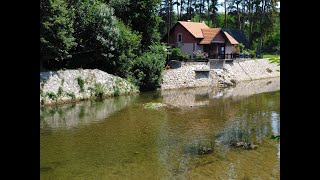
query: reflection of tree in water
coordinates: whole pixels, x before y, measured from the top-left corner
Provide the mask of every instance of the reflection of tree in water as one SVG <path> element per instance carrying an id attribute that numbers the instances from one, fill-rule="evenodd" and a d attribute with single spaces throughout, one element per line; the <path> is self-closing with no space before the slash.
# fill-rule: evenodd
<path id="1" fill-rule="evenodd" d="M 58 106 L 41 107 L 40 112 L 40 128 L 69 128 L 74 127 L 78 125 L 85 124 L 93 122 L 102 120 L 106 118 L 116 112 L 122 109 L 135 100 L 138 96 L 119 96 L 121 97 L 110 98 L 100 101 L 89 101 L 81 102 L 74 104 L 69 104 Z"/>
<path id="2" fill-rule="evenodd" d="M 276 98 L 270 98 L 270 93 L 264 93 L 266 94 L 254 95 L 246 99 L 241 100 L 239 108 L 239 114 L 234 117 L 228 117 L 230 118 L 227 122 L 224 129 L 219 133 L 217 135 L 217 141 L 224 145 L 229 145 L 236 142 L 244 142 L 261 143 L 263 139 L 269 138 L 274 134 L 280 133 L 280 117 L 278 112 L 280 111 L 278 94 L 275 94 Z M 270 102 L 273 102 L 274 106 L 272 107 L 269 106 Z"/>

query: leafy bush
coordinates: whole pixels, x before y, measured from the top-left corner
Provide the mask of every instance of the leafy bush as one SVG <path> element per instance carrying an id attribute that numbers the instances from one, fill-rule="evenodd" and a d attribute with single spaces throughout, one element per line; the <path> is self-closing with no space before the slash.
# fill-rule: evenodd
<path id="1" fill-rule="evenodd" d="M 169 58 L 175 60 L 183 61 L 183 60 L 191 58 L 188 56 L 190 55 L 184 54 L 182 53 L 180 48 L 172 48 L 170 51 L 170 53 Z"/>
<path id="2" fill-rule="evenodd" d="M 154 90 L 159 84 L 161 78 L 161 74 L 164 68 L 166 59 L 166 47 L 162 45 L 158 44 L 153 44 L 155 45 L 150 46 L 150 51 L 146 52 L 141 56 L 137 58 L 132 70 L 133 70 L 133 75 L 135 78 L 135 84 L 139 86 L 141 91 L 142 90 Z"/>

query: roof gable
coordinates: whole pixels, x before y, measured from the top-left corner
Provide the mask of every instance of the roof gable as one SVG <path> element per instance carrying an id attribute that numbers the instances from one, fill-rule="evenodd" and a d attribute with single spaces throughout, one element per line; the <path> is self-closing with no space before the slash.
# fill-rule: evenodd
<path id="1" fill-rule="evenodd" d="M 227 33 L 228 32 L 221 31 L 223 32 L 224 32 L 224 33 L 231 44 L 239 44 L 238 41 L 235 40 L 232 36 Z"/>
<path id="2" fill-rule="evenodd" d="M 202 31 L 204 38 L 199 44 L 210 44 L 213 39 L 221 30 L 221 28 L 210 28 L 208 29 L 202 29 Z"/>
<path id="3" fill-rule="evenodd" d="M 194 22 L 178 21 L 178 23 L 179 23 L 186 29 L 196 38 L 204 38 L 202 31 L 202 29 L 211 29 L 204 23 Z"/>

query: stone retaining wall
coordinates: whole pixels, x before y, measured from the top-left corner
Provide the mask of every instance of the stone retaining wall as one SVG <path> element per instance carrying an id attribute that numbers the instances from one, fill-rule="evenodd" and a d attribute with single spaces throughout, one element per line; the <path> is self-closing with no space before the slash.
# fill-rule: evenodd
<path id="1" fill-rule="evenodd" d="M 40 72 L 40 104 L 43 105 L 56 104 L 87 99 L 95 98 L 100 97 L 104 98 L 104 97 L 121 95 L 135 93 L 139 92 L 138 88 L 126 80 L 121 78 L 96 69 L 92 70 L 86 69 L 88 70 L 64 70 L 56 71 Z"/>
<path id="2" fill-rule="evenodd" d="M 208 65 L 191 65 L 189 66 L 182 66 L 181 68 L 175 69 L 166 70 L 162 75 L 163 75 L 161 86 L 161 89 L 173 89 L 178 88 L 195 87 L 208 86 L 212 85 L 211 78 L 206 78 L 204 77 L 207 71 L 209 75 L 210 70 Z"/>
<path id="3" fill-rule="evenodd" d="M 163 73 L 163 77 L 161 85 L 161 89 L 170 89 L 191 87 L 214 86 L 227 86 L 234 85 L 241 81 L 278 77 L 280 76 L 280 72 L 276 71 L 280 69 L 280 67 L 273 63 L 270 63 L 268 59 L 254 59 L 256 60 L 236 61 L 209 61 L 208 65 L 202 62 L 198 63 L 198 64 L 194 62 L 188 65 L 184 65 L 180 68 L 167 70 Z M 206 77 L 198 78 L 197 72 L 202 71 L 200 70 L 206 70 L 210 74 Z"/>

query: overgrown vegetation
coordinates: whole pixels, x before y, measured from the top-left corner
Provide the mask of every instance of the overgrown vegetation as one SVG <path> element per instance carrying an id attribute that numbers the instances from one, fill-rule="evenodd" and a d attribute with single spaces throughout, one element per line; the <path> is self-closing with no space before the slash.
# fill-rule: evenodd
<path id="1" fill-rule="evenodd" d="M 53 92 L 48 92 L 47 91 L 46 96 L 52 100 L 57 100 L 58 96 Z"/>
<path id="2" fill-rule="evenodd" d="M 63 88 L 60 86 L 58 89 L 58 91 L 57 96 L 60 97 L 61 96 L 63 92 Z"/>
<path id="3" fill-rule="evenodd" d="M 182 53 L 180 48 L 172 48 L 171 50 L 170 48 L 169 58 L 173 60 L 178 60 L 180 61 L 185 60 L 190 58 L 190 55 L 186 54 L 184 54 Z"/>
<path id="4" fill-rule="evenodd" d="M 77 81 L 80 88 L 80 92 L 84 92 L 84 89 L 85 81 L 86 80 L 82 79 L 83 78 L 79 76 L 78 78 L 77 76 Z"/>
<path id="5" fill-rule="evenodd" d="M 105 93 L 104 90 L 105 88 L 103 84 L 101 83 L 95 83 L 95 86 L 93 90 L 94 90 L 94 96 L 98 99 L 102 99 Z"/>

